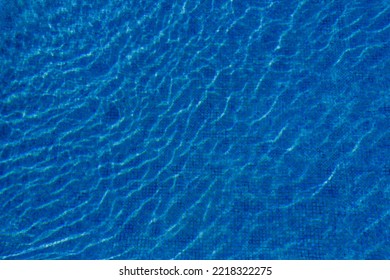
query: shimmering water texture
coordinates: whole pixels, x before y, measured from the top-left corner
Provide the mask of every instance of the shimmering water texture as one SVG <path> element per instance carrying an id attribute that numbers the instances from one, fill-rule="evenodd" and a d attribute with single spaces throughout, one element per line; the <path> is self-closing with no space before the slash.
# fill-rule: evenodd
<path id="1" fill-rule="evenodd" d="M 390 94 L 390 1 L 324 0 L 191 0 L 23 1 L 0 1 L 0 68 L 0 259 L 390 259 L 390 253 Z"/>

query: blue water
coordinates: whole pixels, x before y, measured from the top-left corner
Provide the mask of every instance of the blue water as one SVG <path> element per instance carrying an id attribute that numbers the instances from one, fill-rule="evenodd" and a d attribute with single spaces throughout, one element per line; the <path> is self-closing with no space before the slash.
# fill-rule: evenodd
<path id="1" fill-rule="evenodd" d="M 390 2 L 386 0 L 300 0 L 175 0 L 116 0 L 98 1 L 0 0 L 0 259 L 390 259 Z"/>

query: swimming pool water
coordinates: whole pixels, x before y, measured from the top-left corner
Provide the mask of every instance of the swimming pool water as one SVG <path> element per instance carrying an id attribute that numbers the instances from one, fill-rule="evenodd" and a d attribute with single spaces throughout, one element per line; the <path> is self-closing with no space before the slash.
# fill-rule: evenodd
<path id="1" fill-rule="evenodd" d="M 390 259 L 390 129 L 390 3 L 386 0 L 363 1 L 285 0 L 188 0 L 26 1 L 1 1 L 0 24 L 0 259 Z"/>

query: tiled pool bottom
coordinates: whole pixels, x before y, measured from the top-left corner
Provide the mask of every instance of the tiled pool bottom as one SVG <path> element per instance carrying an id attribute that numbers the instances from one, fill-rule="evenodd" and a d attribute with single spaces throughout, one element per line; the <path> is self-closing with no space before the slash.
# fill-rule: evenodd
<path id="1" fill-rule="evenodd" d="M 4 1 L 0 19 L 0 70 L 0 259 L 390 259 L 389 87 L 390 40 L 388 20 L 390 11 L 385 1 L 145 1 L 110 1 L 103 2 L 69 1 L 60 4 L 49 1 Z"/>

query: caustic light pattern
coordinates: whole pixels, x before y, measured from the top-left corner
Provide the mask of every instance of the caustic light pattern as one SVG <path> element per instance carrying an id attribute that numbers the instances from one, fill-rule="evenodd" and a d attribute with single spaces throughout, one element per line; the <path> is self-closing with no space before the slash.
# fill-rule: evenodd
<path id="1" fill-rule="evenodd" d="M 390 121 L 390 5 L 388 0 L 309 0 L 157 0 L 56 1 L 36 0 L 0 1 L 0 259 L 390 259 Z"/>

